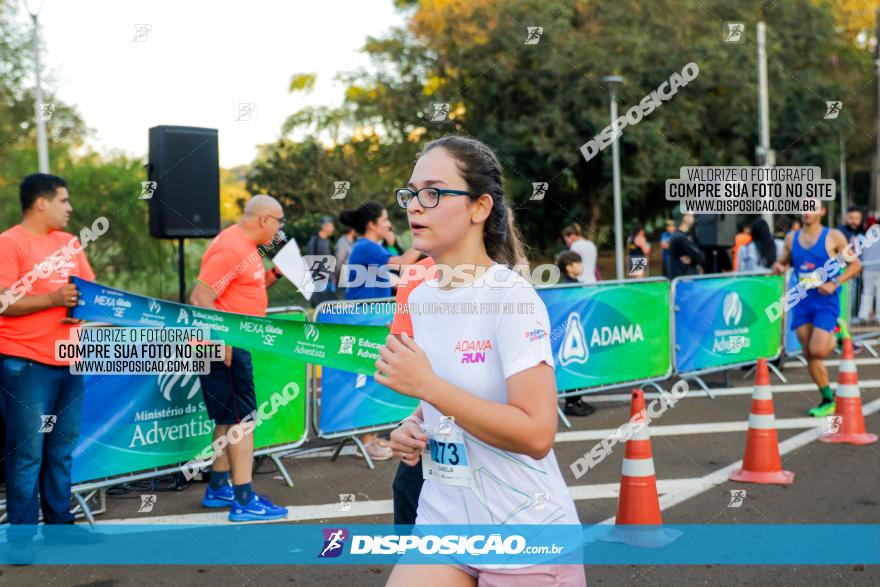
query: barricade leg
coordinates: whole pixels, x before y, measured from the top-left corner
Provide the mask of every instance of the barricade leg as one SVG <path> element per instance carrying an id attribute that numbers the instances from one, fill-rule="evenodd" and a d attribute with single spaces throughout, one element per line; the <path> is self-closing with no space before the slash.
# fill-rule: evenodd
<path id="1" fill-rule="evenodd" d="M 283 463 L 278 453 L 274 453 L 269 455 L 269 457 L 272 461 L 275 464 L 276 468 L 283 478 L 288 487 L 294 487 L 294 483 L 286 467 Z"/>
<path id="2" fill-rule="evenodd" d="M 559 417 L 563 423 L 566 428 L 572 428 L 572 426 L 570 422 L 566 416 L 565 415 L 563 410 L 559 405 L 557 402 L 557 410 Z"/>

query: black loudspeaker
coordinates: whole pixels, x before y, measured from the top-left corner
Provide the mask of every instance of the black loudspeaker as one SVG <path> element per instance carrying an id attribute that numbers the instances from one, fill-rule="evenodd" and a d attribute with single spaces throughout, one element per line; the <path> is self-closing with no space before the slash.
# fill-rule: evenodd
<path id="1" fill-rule="evenodd" d="M 149 198 L 150 235 L 157 238 L 203 238 L 216 236 L 220 230 L 220 206 L 218 133 L 216 129 L 177 126 L 158 126 L 149 129 L 149 156 L 148 179 L 156 185 L 149 185 L 153 195 Z"/>
<path id="2" fill-rule="evenodd" d="M 696 214 L 695 217 L 694 237 L 697 244 L 701 247 L 708 247 L 712 246 L 725 247 L 733 247 L 735 243 L 736 227 L 736 215 L 732 214 L 719 214 L 715 215 L 705 214 Z"/>

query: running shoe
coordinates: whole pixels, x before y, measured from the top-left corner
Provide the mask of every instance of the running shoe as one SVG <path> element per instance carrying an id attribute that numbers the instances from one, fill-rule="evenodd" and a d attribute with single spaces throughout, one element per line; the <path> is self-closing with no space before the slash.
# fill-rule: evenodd
<path id="1" fill-rule="evenodd" d="M 231 484 L 226 484 L 217 490 L 211 489 L 210 483 L 206 488 L 204 497 L 202 501 L 202 506 L 210 508 L 220 508 L 231 507 L 234 501 L 234 491 Z"/>
<path id="2" fill-rule="evenodd" d="M 836 406 L 835 401 L 823 399 L 821 403 L 817 407 L 812 408 L 808 411 L 808 415 L 812 417 L 823 417 L 834 414 Z"/>
<path id="3" fill-rule="evenodd" d="M 278 506 L 272 503 L 268 497 L 254 493 L 249 502 L 245 505 L 241 505 L 237 502 L 233 502 L 229 515 L 229 520 L 234 522 L 245 521 L 265 521 L 286 518 L 288 514 L 288 510 L 284 507 Z"/>

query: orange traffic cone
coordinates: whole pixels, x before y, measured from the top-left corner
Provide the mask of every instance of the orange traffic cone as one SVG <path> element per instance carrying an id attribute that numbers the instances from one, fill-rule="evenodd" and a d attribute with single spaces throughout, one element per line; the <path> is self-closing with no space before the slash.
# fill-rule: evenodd
<path id="1" fill-rule="evenodd" d="M 646 525 L 658 525 L 662 524 L 650 438 L 649 439 L 646 417 L 646 406 L 643 391 L 635 388 L 632 393 L 630 420 L 633 424 L 644 422 L 643 426 L 627 441 L 622 468 L 616 524 L 621 525 L 635 524 Z"/>
<path id="2" fill-rule="evenodd" d="M 621 542 L 640 547 L 661 547 L 674 541 L 683 533 L 678 530 L 663 528 L 654 468 L 650 438 L 648 434 L 645 399 L 642 389 L 633 389 L 629 421 L 635 425 L 643 421 L 645 425 L 634 431 L 632 437 L 627 440 L 623 461 L 617 513 L 614 526 L 610 528 L 600 528 L 596 536 L 600 541 Z"/>
<path id="3" fill-rule="evenodd" d="M 830 443 L 844 443 L 858 445 L 864 445 L 877 442 L 879 436 L 866 432 L 856 368 L 854 352 L 852 339 L 848 337 L 843 340 L 843 350 L 839 368 L 838 385 L 835 395 L 836 409 L 833 418 L 839 418 L 831 423 L 836 424 L 836 430 L 820 435 L 820 441 Z"/>
<path id="4" fill-rule="evenodd" d="M 734 481 L 754 483 L 790 485 L 794 479 L 794 473 L 782 470 L 774 413 L 767 363 L 766 359 L 760 358 L 756 370 L 756 380 L 752 400 L 744 459 L 742 468 L 731 475 L 730 479 Z"/>

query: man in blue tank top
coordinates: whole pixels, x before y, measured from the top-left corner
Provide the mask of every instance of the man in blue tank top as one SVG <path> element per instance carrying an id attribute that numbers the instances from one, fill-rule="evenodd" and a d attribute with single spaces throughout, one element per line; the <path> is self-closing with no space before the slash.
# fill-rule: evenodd
<path id="1" fill-rule="evenodd" d="M 789 264 L 793 269 L 795 282 L 803 293 L 792 309 L 791 328 L 795 329 L 808 365 L 810 376 L 819 388 L 821 399 L 819 405 L 809 410 L 809 416 L 822 417 L 835 413 L 834 393 L 829 384 L 828 373 L 823 361 L 833 350 L 835 343 L 834 331 L 840 312 L 840 299 L 838 288 L 845 282 L 859 273 L 861 265 L 856 257 L 847 263 L 845 272 L 837 259 L 843 258 L 840 254 L 847 245 L 847 239 L 840 231 L 822 226 L 822 220 L 828 211 L 823 206 L 819 213 L 802 214 L 803 228 L 789 233 L 785 239 L 784 250 L 773 270 L 783 273 Z"/>

